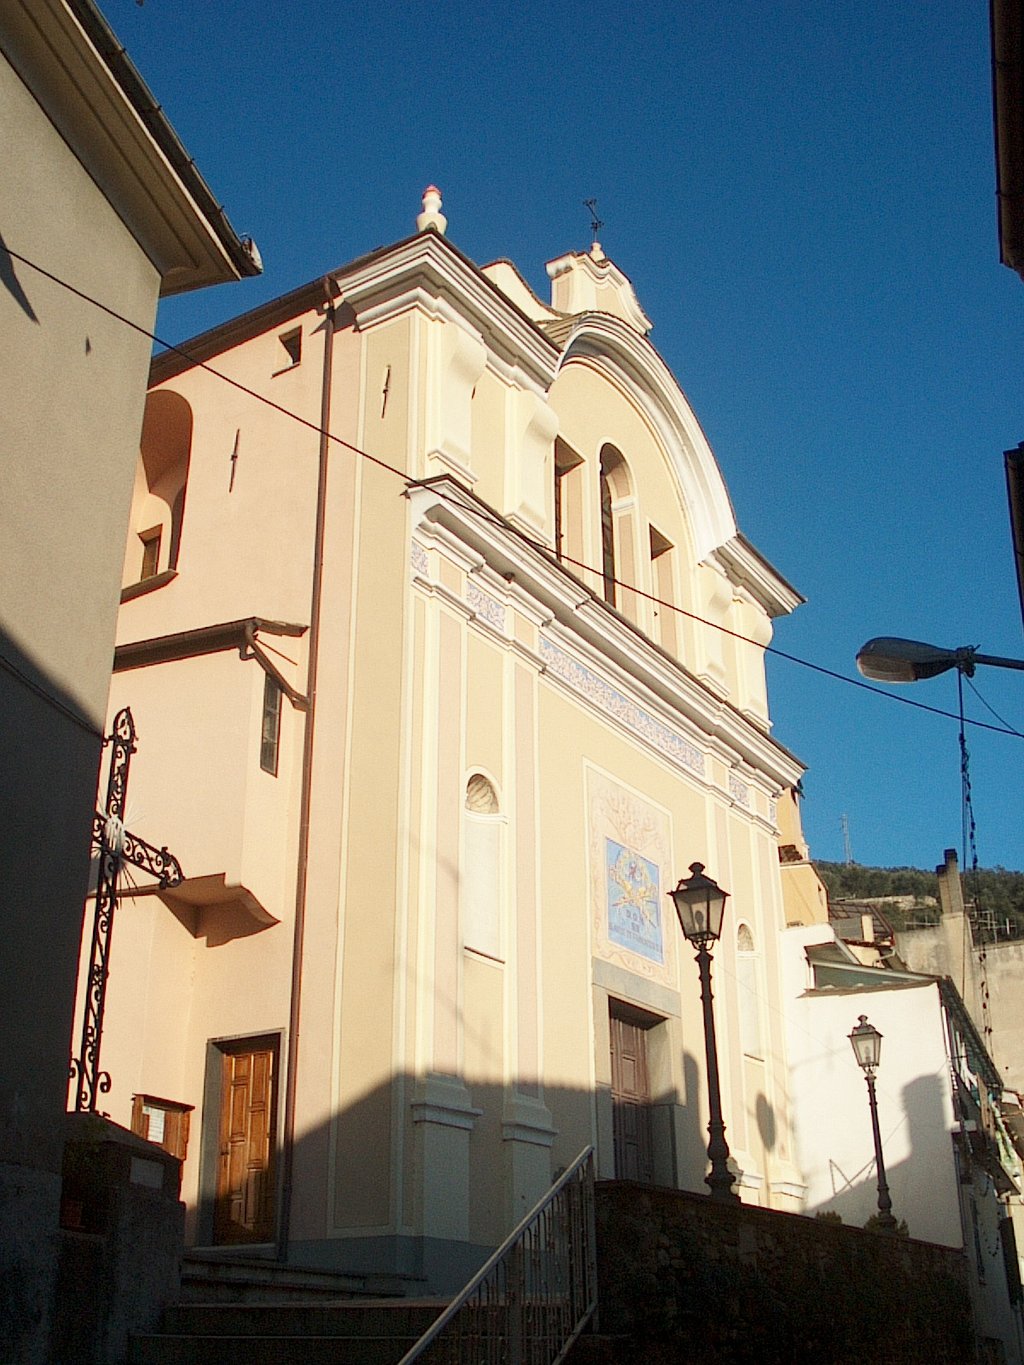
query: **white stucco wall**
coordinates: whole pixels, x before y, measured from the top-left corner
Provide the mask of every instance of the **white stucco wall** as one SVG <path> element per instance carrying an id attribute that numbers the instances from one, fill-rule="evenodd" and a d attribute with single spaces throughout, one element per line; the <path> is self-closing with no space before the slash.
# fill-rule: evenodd
<path id="1" fill-rule="evenodd" d="M 944 1027 L 937 983 L 929 982 L 876 989 L 813 988 L 804 950 L 810 944 L 832 941 L 827 925 L 788 928 L 781 934 L 792 1109 L 798 1163 L 807 1183 L 807 1213 L 833 1209 L 849 1224 L 862 1225 L 878 1207 L 868 1095 L 864 1078 L 847 1037 L 862 1013 L 884 1036 L 876 1081 L 881 1135 L 894 1216 L 906 1220 L 911 1237 L 952 1246 L 963 1245 L 952 1137 L 954 1125 Z"/>

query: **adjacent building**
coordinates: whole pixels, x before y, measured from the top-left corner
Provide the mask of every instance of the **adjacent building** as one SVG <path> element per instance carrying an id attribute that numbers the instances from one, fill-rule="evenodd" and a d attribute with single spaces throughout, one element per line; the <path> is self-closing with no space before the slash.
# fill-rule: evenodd
<path id="1" fill-rule="evenodd" d="M 10 0 L 0 11 L 0 201 L 4 206 L 0 243 L 0 331 L 3 468 L 0 525 L 0 788 L 4 796 L 0 840 L 4 1044 L 0 1072 L 0 1207 L 4 1231 L 0 1253 L 7 1360 L 37 1360 L 45 1350 L 57 1234 L 65 1094 L 83 897 L 87 886 L 92 817 L 111 669 L 123 542 L 139 442 L 151 345 L 144 330 L 152 328 L 158 296 L 254 274 L 257 257 L 237 237 L 92 0 Z"/>

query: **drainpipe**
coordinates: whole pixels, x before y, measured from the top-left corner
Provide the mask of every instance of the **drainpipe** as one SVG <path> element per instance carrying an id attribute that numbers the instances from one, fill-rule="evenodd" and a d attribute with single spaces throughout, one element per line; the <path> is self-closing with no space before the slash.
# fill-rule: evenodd
<path id="1" fill-rule="evenodd" d="M 325 310 L 316 519 L 313 557 L 306 697 L 308 702 L 304 724 L 290 1000 L 282 1146 L 281 1204 L 276 1251 L 277 1260 L 287 1261 L 290 1235 L 296 1117 L 297 1074 L 309 851 L 312 772 L 321 610 L 333 351 L 336 322 L 333 282 L 324 277 Z"/>

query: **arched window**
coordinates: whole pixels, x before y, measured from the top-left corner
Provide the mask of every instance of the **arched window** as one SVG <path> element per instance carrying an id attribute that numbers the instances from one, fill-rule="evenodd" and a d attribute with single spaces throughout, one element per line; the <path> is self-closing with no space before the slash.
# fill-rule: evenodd
<path id="1" fill-rule="evenodd" d="M 754 937 L 748 924 L 740 922 L 736 939 L 738 994 L 740 1021 L 740 1039 L 743 1052 L 750 1057 L 763 1058 L 760 1018 L 759 982 L 758 959 Z"/>
<path id="2" fill-rule="evenodd" d="M 170 391 L 159 391 L 149 395 L 146 406 L 125 566 L 125 583 L 141 582 L 177 568 L 192 439 L 192 411 L 184 397 Z"/>
<path id="3" fill-rule="evenodd" d="M 463 865 L 461 883 L 463 945 L 493 958 L 501 958 L 501 858 L 504 821 L 493 785 L 483 774 L 473 773 L 467 783 L 463 815 Z"/>
<path id="4" fill-rule="evenodd" d="M 616 512 L 616 504 L 631 494 L 628 468 L 622 454 L 611 445 L 604 445 L 600 455 L 600 506 L 601 554 L 604 600 L 613 606 L 618 605 L 617 580 L 627 575 L 631 567 L 623 551 L 620 519 Z"/>

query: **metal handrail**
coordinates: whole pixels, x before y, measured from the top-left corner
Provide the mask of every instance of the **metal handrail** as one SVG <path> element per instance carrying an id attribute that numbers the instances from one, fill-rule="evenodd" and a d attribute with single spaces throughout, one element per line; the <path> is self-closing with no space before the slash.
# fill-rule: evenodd
<path id="1" fill-rule="evenodd" d="M 597 1294 L 593 1146 L 588 1146 L 514 1229 L 434 1323 L 398 1363 L 404 1365 L 426 1358 L 462 1365 L 558 1365 L 596 1310 Z"/>

